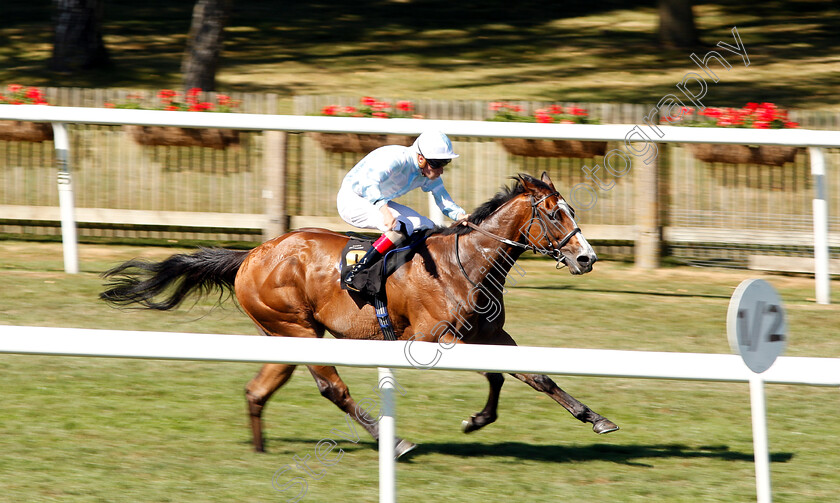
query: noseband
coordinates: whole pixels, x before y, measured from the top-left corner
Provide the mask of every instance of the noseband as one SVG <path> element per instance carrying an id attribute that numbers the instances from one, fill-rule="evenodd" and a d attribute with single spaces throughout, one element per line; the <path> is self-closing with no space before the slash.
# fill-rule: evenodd
<path id="1" fill-rule="evenodd" d="M 530 194 L 532 214 L 529 225 L 525 232 L 525 236 L 530 236 L 530 231 L 535 218 L 539 221 L 545 231 L 549 246 L 545 249 L 537 247 L 535 244 L 531 244 L 528 238 L 528 244 L 520 243 L 495 234 L 482 228 L 471 222 L 466 223 L 470 228 L 508 245 L 525 250 L 530 250 L 543 255 L 552 257 L 557 263 L 557 270 L 566 265 L 561 249 L 569 242 L 572 237 L 581 232 L 580 228 L 575 224 L 573 229 L 564 235 L 562 239 L 558 239 L 551 230 L 551 224 L 539 209 L 540 203 L 553 196 L 560 196 L 556 191 L 537 200 Z M 475 284 L 467 275 L 460 260 L 458 249 L 458 234 L 456 234 L 456 260 L 461 270 L 470 283 Z M 553 216 L 558 211 L 566 211 L 558 204 L 551 212 Z M 569 217 L 574 221 L 570 212 Z"/>

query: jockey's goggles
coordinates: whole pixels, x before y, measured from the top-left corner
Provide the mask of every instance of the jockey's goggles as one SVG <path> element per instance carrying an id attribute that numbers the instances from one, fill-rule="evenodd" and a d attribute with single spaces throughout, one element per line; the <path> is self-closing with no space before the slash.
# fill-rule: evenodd
<path id="1" fill-rule="evenodd" d="M 432 169 L 441 169 L 450 163 L 451 159 L 427 159 L 426 160 L 429 165 Z"/>

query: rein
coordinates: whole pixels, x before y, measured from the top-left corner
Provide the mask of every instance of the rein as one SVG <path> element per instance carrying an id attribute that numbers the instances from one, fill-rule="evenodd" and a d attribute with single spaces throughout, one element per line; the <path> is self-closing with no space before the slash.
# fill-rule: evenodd
<path id="1" fill-rule="evenodd" d="M 557 270 L 565 265 L 565 258 L 560 250 L 570 241 L 572 237 L 581 232 L 580 228 L 575 224 L 574 228 L 561 239 L 556 238 L 550 230 L 549 224 L 539 210 L 538 205 L 550 197 L 560 193 L 554 192 L 536 200 L 530 195 L 532 212 L 530 223 L 526 235 L 530 233 L 534 218 L 538 219 L 545 230 L 549 245 L 547 249 L 540 248 L 533 244 L 523 244 L 493 233 L 467 220 L 466 225 L 473 230 L 477 231 L 495 240 L 516 248 L 533 251 L 540 254 L 551 257 L 557 261 Z M 455 236 L 455 252 L 456 262 L 463 275 L 474 286 L 478 286 L 474 281 L 470 279 L 460 259 L 459 248 L 459 234 Z"/>

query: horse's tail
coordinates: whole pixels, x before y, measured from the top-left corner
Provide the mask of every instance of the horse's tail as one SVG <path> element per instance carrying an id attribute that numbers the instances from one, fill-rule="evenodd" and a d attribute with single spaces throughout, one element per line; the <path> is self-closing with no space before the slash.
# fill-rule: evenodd
<path id="1" fill-rule="evenodd" d="M 168 310 L 177 307 L 189 294 L 196 291 L 202 296 L 216 290 L 220 291 L 220 303 L 222 294 L 233 291 L 236 274 L 249 252 L 216 248 L 201 248 L 192 254 L 176 254 L 160 262 L 154 262 L 137 259 L 133 259 L 103 273 L 103 277 L 108 279 L 106 290 L 99 294 L 99 298 L 115 306 L 125 306 L 137 303 L 146 308 L 160 310 Z M 154 299 L 163 296 L 158 302 Z"/>

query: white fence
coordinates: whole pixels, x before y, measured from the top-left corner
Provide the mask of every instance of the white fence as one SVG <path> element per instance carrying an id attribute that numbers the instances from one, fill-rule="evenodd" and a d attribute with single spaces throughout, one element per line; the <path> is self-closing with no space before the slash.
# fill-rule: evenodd
<path id="1" fill-rule="evenodd" d="M 408 351 L 415 364 L 434 361 L 438 350 L 441 356 L 432 368 L 441 370 L 541 373 L 586 376 L 748 382 L 753 374 L 737 355 L 532 347 L 523 346 L 459 345 L 447 350 L 434 343 L 418 342 L 289 338 L 232 335 L 9 326 L 2 326 L 0 333 L 0 353 L 214 361 L 276 363 L 362 367 L 416 368 L 409 359 Z M 840 358 L 779 357 L 772 367 L 761 375 L 763 382 L 777 384 L 801 384 L 819 386 L 840 386 Z"/>
<path id="2" fill-rule="evenodd" d="M 418 134 L 427 129 L 436 128 L 448 134 L 467 137 L 561 139 L 665 143 L 703 143 L 800 146 L 809 147 L 815 194 L 813 201 L 815 284 L 817 303 L 830 303 L 830 283 L 828 239 L 828 212 L 825 176 L 826 169 L 823 148 L 840 148 L 840 131 L 811 130 L 803 129 L 765 130 L 728 128 L 694 128 L 666 126 L 655 126 L 656 133 L 641 135 L 639 125 L 578 125 L 492 122 L 457 120 L 432 120 L 355 118 L 242 114 L 224 114 L 70 107 L 54 107 L 30 105 L 0 105 L 0 119 L 52 122 L 56 133 L 55 145 L 60 171 L 58 179 L 62 205 L 62 233 L 65 244 L 65 269 L 70 273 L 78 270 L 75 242 L 75 222 L 73 214 L 71 177 L 67 161 L 68 144 L 64 123 L 228 128 L 248 130 L 266 130 L 308 132 L 337 132 L 391 134 Z M 650 229 L 639 229 L 643 234 Z"/>
<path id="3" fill-rule="evenodd" d="M 752 374 L 737 355 L 625 351 L 607 350 L 473 345 L 460 344 L 442 353 L 439 344 L 422 342 L 337 340 L 202 334 L 8 326 L 3 326 L 0 332 L 0 353 L 248 362 L 380 367 L 380 382 L 385 383 L 382 388 L 379 455 L 380 467 L 380 503 L 396 502 L 394 458 L 395 412 L 393 385 L 389 368 L 414 368 L 408 355 L 415 361 L 438 361 L 433 369 L 556 374 L 586 376 L 648 378 L 742 382 L 750 382 L 753 396 L 758 388 L 763 401 L 763 383 L 801 384 L 840 387 L 840 358 L 780 357 L 772 367 L 762 374 Z M 769 475 L 767 493 L 769 499 Z"/>

